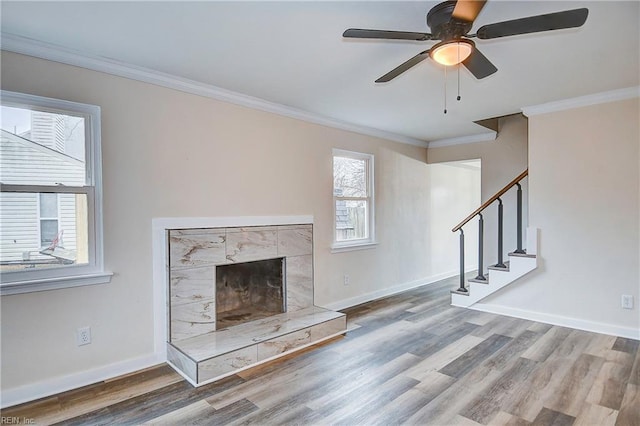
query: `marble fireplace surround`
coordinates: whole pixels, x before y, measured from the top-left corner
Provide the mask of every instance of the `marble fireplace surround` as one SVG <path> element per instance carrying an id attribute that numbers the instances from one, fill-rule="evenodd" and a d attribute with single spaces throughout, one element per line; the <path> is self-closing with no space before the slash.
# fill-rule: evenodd
<path id="1" fill-rule="evenodd" d="M 283 216 L 277 217 L 189 218 L 161 218 L 153 220 L 154 252 L 154 282 L 164 284 L 164 311 L 156 312 L 156 349 L 167 353 L 167 362 L 194 386 L 205 384 L 236 372 L 342 334 L 346 333 L 346 315 L 313 306 L 313 216 Z M 286 292 L 286 312 L 258 320 L 216 330 L 215 319 L 215 265 L 226 265 L 274 258 L 285 258 Z"/>
<path id="2" fill-rule="evenodd" d="M 169 311 L 169 341 L 174 342 L 216 331 L 216 269 L 221 266 L 238 265 L 247 262 L 284 258 L 286 274 L 286 289 L 285 293 L 287 312 L 296 311 L 313 306 L 313 244 L 311 224 L 289 224 L 283 225 L 172 229 L 168 231 L 169 257 Z"/>

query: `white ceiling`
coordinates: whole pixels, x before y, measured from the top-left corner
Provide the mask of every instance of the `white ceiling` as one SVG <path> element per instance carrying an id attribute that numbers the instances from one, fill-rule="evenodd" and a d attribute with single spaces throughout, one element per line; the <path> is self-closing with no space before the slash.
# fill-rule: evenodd
<path id="1" fill-rule="evenodd" d="M 342 39 L 342 32 L 349 27 L 428 32 L 425 20 L 426 12 L 438 2 L 373 1 L 197 2 L 15 2 L 2 0 L 1 5 L 1 32 L 52 44 L 94 57 L 102 57 L 218 87 L 344 122 L 380 130 L 424 141 L 430 141 L 473 135 L 488 132 L 473 121 L 519 112 L 522 107 L 640 85 L 640 2 L 543 1 L 507 1 L 489 0 L 477 19 L 471 32 L 485 24 L 522 17 L 582 7 L 590 9 L 586 25 L 580 28 L 488 40 L 475 40 L 478 47 L 498 68 L 498 73 L 478 81 L 464 67 L 460 73 L 462 101 L 455 102 L 457 74 L 448 72 L 447 94 L 448 114 L 444 115 L 444 71 L 429 58 L 389 83 L 375 84 L 374 80 L 436 42 L 425 42 Z"/>

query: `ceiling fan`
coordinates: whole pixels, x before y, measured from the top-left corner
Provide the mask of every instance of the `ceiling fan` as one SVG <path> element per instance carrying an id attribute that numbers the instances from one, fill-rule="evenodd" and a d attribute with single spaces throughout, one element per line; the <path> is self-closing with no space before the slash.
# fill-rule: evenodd
<path id="1" fill-rule="evenodd" d="M 404 40 L 422 41 L 441 40 L 433 47 L 418 54 L 376 80 L 376 83 L 387 82 L 429 57 L 441 64 L 447 66 L 461 63 L 479 80 L 495 73 L 497 69 L 477 48 L 471 38 L 490 39 L 508 36 L 579 27 L 585 23 L 588 15 L 588 8 L 582 8 L 553 13 L 539 15 L 485 25 L 479 28 L 475 34 L 469 34 L 475 20 L 485 5 L 486 0 L 456 0 L 443 2 L 433 7 L 427 14 L 426 21 L 432 33 L 349 28 L 343 33 L 343 37 L 350 38 Z"/>

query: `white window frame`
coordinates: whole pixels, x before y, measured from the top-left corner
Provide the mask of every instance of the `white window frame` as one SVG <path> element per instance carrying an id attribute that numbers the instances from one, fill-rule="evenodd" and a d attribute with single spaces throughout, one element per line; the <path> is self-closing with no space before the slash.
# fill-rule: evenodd
<path id="1" fill-rule="evenodd" d="M 41 269 L 26 271 L 16 271 L 0 273 L 0 295 L 6 295 L 104 283 L 109 282 L 113 274 L 104 271 L 103 244 L 101 149 L 100 107 L 91 105 L 2 90 L 0 91 L 1 105 L 81 117 L 85 118 L 85 165 L 86 177 L 84 186 L 49 185 L 29 185 L 1 184 L 1 192 L 52 193 L 64 193 L 83 194 L 87 197 L 88 249 L 88 264 L 72 265 L 56 268 Z"/>
<path id="2" fill-rule="evenodd" d="M 332 185 L 331 189 L 333 196 L 333 202 L 332 206 L 333 212 L 333 220 L 332 241 L 331 252 L 334 253 L 357 250 L 374 248 L 377 244 L 375 236 L 375 189 L 374 182 L 375 178 L 374 163 L 374 155 L 365 153 L 357 152 L 334 148 L 332 152 Z M 336 196 L 334 193 L 333 183 L 334 179 L 333 161 L 335 157 L 343 157 L 366 161 L 366 175 L 367 197 L 348 197 Z M 336 200 L 362 200 L 367 201 L 368 206 L 367 210 L 368 214 L 367 220 L 368 232 L 368 237 L 343 241 L 337 241 L 336 218 Z"/>

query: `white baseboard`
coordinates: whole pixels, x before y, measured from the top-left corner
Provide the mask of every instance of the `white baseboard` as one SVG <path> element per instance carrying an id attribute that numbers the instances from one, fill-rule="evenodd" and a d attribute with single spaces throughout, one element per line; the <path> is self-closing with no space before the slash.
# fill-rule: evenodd
<path id="1" fill-rule="evenodd" d="M 2 409 L 19 404 L 32 401 L 59 393 L 75 389 L 119 376 L 127 374 L 159 364 L 165 361 L 157 354 L 150 355 L 108 365 L 94 369 L 52 379 L 45 381 L 3 390 L 1 395 L 0 406 Z"/>
<path id="2" fill-rule="evenodd" d="M 319 305 L 326 309 L 337 311 L 368 302 L 393 295 L 419 287 L 437 282 L 444 279 L 458 275 L 458 271 L 451 271 L 443 273 L 421 279 L 412 281 L 391 287 L 359 295 L 323 305 Z M 466 272 L 476 271 L 477 266 L 467 270 Z"/>
<path id="3" fill-rule="evenodd" d="M 560 326 L 592 332 L 640 340 L 640 331 L 638 328 L 626 327 L 610 324 L 580 319 L 545 313 L 525 310 L 497 305 L 480 303 L 476 304 L 467 308 L 485 312 L 497 314 Z"/>

